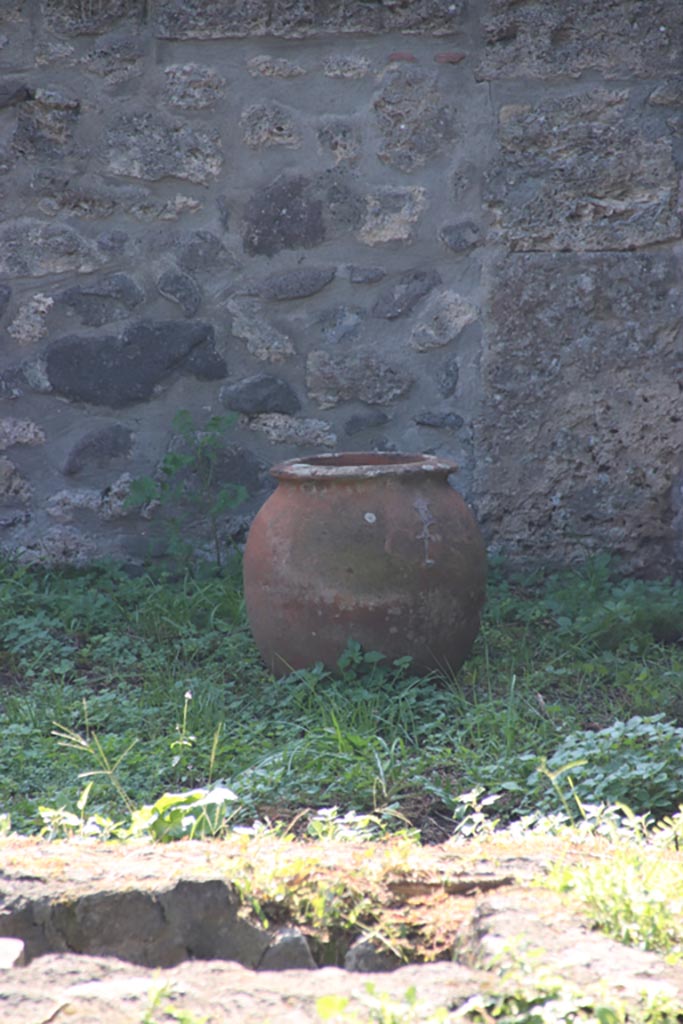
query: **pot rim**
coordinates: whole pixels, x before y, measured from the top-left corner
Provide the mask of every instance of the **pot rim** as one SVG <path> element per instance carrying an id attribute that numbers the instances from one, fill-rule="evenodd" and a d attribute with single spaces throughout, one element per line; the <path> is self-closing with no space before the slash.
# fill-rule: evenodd
<path id="1" fill-rule="evenodd" d="M 270 474 L 282 481 L 304 481 L 366 479 L 384 476 L 407 477 L 425 474 L 446 477 L 458 469 L 458 465 L 452 460 L 427 454 L 384 452 L 336 452 L 313 455 L 290 459 L 275 465 L 270 469 Z"/>

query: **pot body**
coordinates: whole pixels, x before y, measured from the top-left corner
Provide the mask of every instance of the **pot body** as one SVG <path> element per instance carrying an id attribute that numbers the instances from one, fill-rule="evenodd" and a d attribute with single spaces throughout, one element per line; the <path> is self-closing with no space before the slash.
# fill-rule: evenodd
<path id="1" fill-rule="evenodd" d="M 457 669 L 468 655 L 478 631 L 485 592 L 486 566 L 485 548 L 476 521 L 459 494 L 447 484 L 455 464 L 432 456 L 385 453 L 340 453 L 287 461 L 271 469 L 280 484 L 254 519 L 244 552 L 244 577 L 247 614 L 256 643 L 269 668 L 279 675 L 321 662 L 333 670 L 349 640 L 358 641 L 365 650 L 381 651 L 390 660 L 409 655 L 417 672 Z"/>

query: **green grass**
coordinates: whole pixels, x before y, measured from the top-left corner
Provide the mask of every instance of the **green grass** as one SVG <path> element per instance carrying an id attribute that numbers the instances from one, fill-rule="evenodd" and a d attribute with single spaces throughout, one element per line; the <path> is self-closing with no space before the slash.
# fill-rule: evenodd
<path id="1" fill-rule="evenodd" d="M 306 809 L 337 807 L 340 812 L 373 813 L 378 821 L 423 827 L 425 838 L 439 838 L 477 818 L 485 792 L 499 795 L 488 811 L 507 821 L 539 812 L 578 813 L 579 805 L 614 801 L 608 772 L 616 756 L 620 762 L 618 799 L 657 818 L 676 811 L 683 788 L 683 584 L 618 578 L 605 558 L 596 560 L 580 571 L 521 575 L 494 566 L 482 630 L 471 658 L 455 677 L 414 677 L 407 665 L 389 665 L 350 646 L 336 679 L 317 667 L 275 681 L 262 667 L 246 627 L 238 575 L 172 578 L 134 577 L 114 567 L 56 571 L 0 564 L 0 814 L 10 815 L 13 830 L 35 833 L 45 825 L 39 806 L 79 813 L 78 801 L 88 781 L 87 812 L 124 820 L 133 807 L 152 804 L 164 793 L 219 784 L 232 789 L 231 822 L 290 821 Z"/>

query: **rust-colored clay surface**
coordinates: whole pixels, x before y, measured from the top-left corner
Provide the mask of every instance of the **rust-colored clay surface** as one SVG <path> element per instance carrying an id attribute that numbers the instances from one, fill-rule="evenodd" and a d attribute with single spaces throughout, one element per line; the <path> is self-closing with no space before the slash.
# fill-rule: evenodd
<path id="1" fill-rule="evenodd" d="M 379 650 L 390 659 L 411 655 L 416 671 L 456 670 L 468 654 L 478 631 L 485 590 L 486 563 L 484 545 L 475 520 L 460 495 L 448 485 L 448 476 L 457 468 L 452 462 L 431 456 L 378 453 L 340 453 L 287 461 L 271 470 L 280 484 L 254 520 L 246 546 L 244 564 L 247 610 L 254 637 L 267 664 L 279 674 L 322 662 L 333 669 L 349 640 L 358 641 L 365 650 Z"/>

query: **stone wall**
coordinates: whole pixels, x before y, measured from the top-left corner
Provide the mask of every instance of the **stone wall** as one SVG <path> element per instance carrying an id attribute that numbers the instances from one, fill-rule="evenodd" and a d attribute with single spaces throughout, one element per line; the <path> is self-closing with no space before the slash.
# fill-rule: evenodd
<path id="1" fill-rule="evenodd" d="M 381 449 L 448 453 L 462 468 L 454 482 L 475 508 L 492 551 L 523 560 L 562 562 L 607 549 L 644 572 L 683 568 L 683 248 L 681 241 L 683 138 L 683 4 L 674 0 L 4 0 L 0 10 L 0 545 L 26 559 L 141 558 L 160 537 L 158 509 L 132 510 L 125 501 L 133 478 L 154 475 L 164 454 L 178 442 L 171 425 L 176 411 L 187 409 L 200 429 L 212 415 L 237 413 L 219 462 L 219 480 L 243 483 L 250 501 L 225 519 L 224 528 L 238 534 L 268 492 L 270 463 L 311 451 Z"/>

